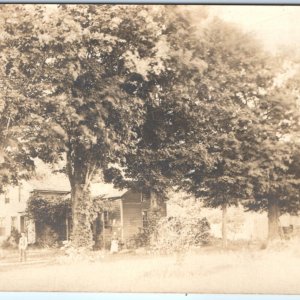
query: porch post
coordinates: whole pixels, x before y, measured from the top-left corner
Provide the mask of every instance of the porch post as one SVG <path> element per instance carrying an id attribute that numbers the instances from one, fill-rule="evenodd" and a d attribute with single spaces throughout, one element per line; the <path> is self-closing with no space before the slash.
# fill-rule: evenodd
<path id="1" fill-rule="evenodd" d="M 104 211 L 103 211 L 102 215 L 102 219 L 103 223 L 102 221 L 103 227 L 103 247 L 105 251 L 105 218 Z"/>
<path id="2" fill-rule="evenodd" d="M 66 220 L 65 218 L 66 226 L 66 239 L 68 242 L 69 238 L 69 226 L 68 215 L 66 215 Z"/>

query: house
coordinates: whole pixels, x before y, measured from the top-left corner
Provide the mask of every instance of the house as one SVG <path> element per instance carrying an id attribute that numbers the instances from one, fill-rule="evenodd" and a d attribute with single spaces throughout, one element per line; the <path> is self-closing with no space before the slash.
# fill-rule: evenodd
<path id="1" fill-rule="evenodd" d="M 111 240 L 113 234 L 117 235 L 123 245 L 128 246 L 132 238 L 148 226 L 148 221 L 150 205 L 150 197 L 142 193 L 131 190 L 124 191 L 119 191 L 114 189 L 107 193 L 92 197 L 99 200 L 103 203 L 102 208 L 92 225 L 93 236 L 96 246 L 100 248 L 104 247 L 109 247 Z M 42 241 L 50 230 L 55 232 L 60 241 L 69 240 L 72 225 L 71 214 L 67 212 L 60 212 L 60 218 L 57 219 L 55 223 L 50 225 L 42 220 L 35 223 L 36 233 L 36 241 Z M 37 199 L 45 199 L 58 202 L 70 197 L 70 191 L 49 190 L 36 189 L 31 192 L 31 197 Z M 160 208 L 161 215 L 166 215 L 166 205 L 161 203 Z"/>
<path id="2" fill-rule="evenodd" d="M 148 226 L 148 221 L 150 205 L 150 197 L 142 193 L 131 190 L 124 191 L 112 190 L 110 192 L 97 196 L 93 196 L 94 200 L 100 200 L 103 204 L 102 208 L 94 222 L 91 225 L 96 246 L 100 248 L 104 247 L 109 248 L 113 233 L 117 236 L 124 246 L 128 246 L 132 238 Z M 54 231 L 60 241 L 69 240 L 72 224 L 70 213 L 61 213 L 55 224 L 49 225 L 42 221 L 35 224 L 36 232 L 36 240 L 39 241 L 43 239 L 47 233 L 47 229 Z M 50 201 L 60 201 L 70 196 L 70 191 L 46 190 L 36 189 L 31 192 L 31 197 L 38 199 L 46 199 Z M 162 216 L 166 214 L 166 204 L 160 204 L 159 210 Z"/>
<path id="3" fill-rule="evenodd" d="M 8 187 L 5 194 L 0 194 L 0 243 L 9 237 L 14 228 L 20 232 L 23 231 L 27 233 L 29 243 L 35 243 L 43 234 L 42 224 L 36 224 L 26 216 L 26 210 L 29 197 L 40 197 L 49 199 L 56 198 L 65 198 L 70 196 L 70 184 L 68 179 L 63 173 L 53 173 L 53 170 L 46 164 L 37 159 L 36 177 L 28 181 L 23 181 L 20 186 Z M 99 216 L 92 226 L 95 241 L 104 242 L 109 245 L 112 232 L 117 232 L 120 239 L 125 243 L 134 235 L 147 225 L 149 205 L 150 205 L 150 199 L 141 193 L 123 190 L 116 190 L 112 184 L 91 183 L 91 194 L 93 198 L 99 197 L 105 199 L 108 204 L 108 209 L 103 212 L 99 212 Z M 54 228 L 57 233 L 60 240 L 69 240 L 72 225 L 70 216 L 62 218 Z M 166 214 L 166 209 L 164 205 L 161 210 Z"/>
<path id="4" fill-rule="evenodd" d="M 149 211 L 150 205 L 150 196 L 142 193 L 131 190 L 120 190 L 113 189 L 111 185 L 95 184 L 92 188 L 92 197 L 100 199 L 105 202 L 105 206 L 99 213 L 98 217 L 92 225 L 94 240 L 99 247 L 109 247 L 112 235 L 116 233 L 121 242 L 126 246 L 135 235 L 148 226 Z M 0 195 L 0 242 L 8 238 L 13 228 L 20 232 L 23 231 L 28 234 L 29 243 L 33 243 L 43 241 L 50 230 L 56 234 L 58 241 L 68 240 L 70 237 L 72 222 L 70 213 L 60 213 L 60 216 L 55 223 L 49 224 L 43 220 L 35 223 L 26 216 L 27 203 L 29 198 L 42 199 L 57 202 L 70 198 L 70 193 L 69 189 L 63 189 L 55 190 L 47 188 L 41 184 L 39 189 L 37 185 L 31 185 L 25 182 L 22 186 L 10 188 L 5 195 Z M 166 204 L 160 204 L 160 211 L 162 215 L 166 215 Z"/>
<path id="5" fill-rule="evenodd" d="M 31 192 L 37 189 L 42 190 L 46 190 L 50 187 L 54 187 L 58 190 L 69 190 L 69 180 L 62 174 L 52 174 L 52 170 L 45 164 L 39 161 L 37 165 L 36 173 L 36 177 L 30 180 L 20 182 L 20 186 L 10 186 L 6 187 L 5 193 L 0 195 L 0 244 L 10 236 L 13 229 L 15 229 L 21 232 L 23 231 L 27 233 L 29 243 L 36 243 L 36 233 L 35 231 L 36 227 L 33 221 L 29 219 L 26 215 L 27 202 L 31 195 Z"/>
<path id="6" fill-rule="evenodd" d="M 143 193 L 134 191 L 133 190 L 121 191 L 113 189 L 107 193 L 97 196 L 93 196 L 94 200 L 100 200 L 103 204 L 102 208 L 93 224 L 91 224 L 95 243 L 97 247 L 109 247 L 113 234 L 117 235 L 119 239 L 125 247 L 128 246 L 133 237 L 148 226 L 148 221 L 150 205 L 150 197 Z M 52 224 L 51 229 L 55 231 L 58 237 L 58 240 L 69 240 L 72 224 L 71 216 L 66 212 L 64 215 L 63 212 L 55 224 Z M 31 197 L 52 200 L 56 199 L 56 201 L 70 196 L 70 191 L 46 190 L 35 189 L 31 193 Z M 36 238 L 38 241 L 43 238 L 46 229 L 45 222 L 42 221 L 36 224 Z M 161 203 L 159 209 L 161 216 L 166 215 L 166 203 Z"/>
<path id="7" fill-rule="evenodd" d="M 108 208 L 102 212 L 102 214 L 96 220 L 93 225 L 94 239 L 102 246 L 108 247 L 110 243 L 113 234 L 115 233 L 124 246 L 129 246 L 133 237 L 148 227 L 151 201 L 150 196 L 144 193 L 134 191 L 134 190 L 123 191 L 104 196 L 109 204 Z M 166 203 L 159 203 L 158 209 L 161 216 L 165 216 L 167 212 Z"/>
<path id="8" fill-rule="evenodd" d="M 300 220 L 299 216 L 292 215 L 288 214 L 285 214 L 280 217 L 280 223 L 282 227 L 283 233 L 285 235 L 290 236 L 288 237 L 295 236 L 300 236 Z"/>
<path id="9" fill-rule="evenodd" d="M 35 227 L 33 222 L 26 217 L 26 205 L 29 193 L 26 185 L 21 185 L 16 187 L 9 187 L 5 192 L 5 193 L 0 195 L 0 242 L 2 242 L 8 238 L 11 234 L 14 229 L 20 232 L 28 232 L 28 239 L 29 243 L 35 243 Z"/>

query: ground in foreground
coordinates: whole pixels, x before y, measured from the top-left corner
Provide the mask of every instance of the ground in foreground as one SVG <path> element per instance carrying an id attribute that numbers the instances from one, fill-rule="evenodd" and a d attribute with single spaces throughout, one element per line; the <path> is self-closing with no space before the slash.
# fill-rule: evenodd
<path id="1" fill-rule="evenodd" d="M 258 293 L 281 294 L 300 294 L 299 280 L 300 276 L 300 252 L 299 247 L 287 247 L 281 250 L 276 249 L 227 251 L 203 249 L 199 251 L 187 254 L 183 257 L 169 256 L 143 255 L 132 254 L 107 256 L 102 259 L 92 262 L 82 262 L 72 263 L 60 262 L 37 265 L 19 266 L 8 268 L 0 268 L 0 291 L 81 291 L 114 292 L 171 292 L 194 293 Z"/>

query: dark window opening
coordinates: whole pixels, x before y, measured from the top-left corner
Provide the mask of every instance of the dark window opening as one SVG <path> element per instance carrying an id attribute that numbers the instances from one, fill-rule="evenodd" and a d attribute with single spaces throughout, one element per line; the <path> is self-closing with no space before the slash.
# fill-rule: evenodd
<path id="1" fill-rule="evenodd" d="M 142 202 L 146 202 L 150 200 L 150 192 L 143 192 L 142 195 L 141 199 L 142 197 Z"/>

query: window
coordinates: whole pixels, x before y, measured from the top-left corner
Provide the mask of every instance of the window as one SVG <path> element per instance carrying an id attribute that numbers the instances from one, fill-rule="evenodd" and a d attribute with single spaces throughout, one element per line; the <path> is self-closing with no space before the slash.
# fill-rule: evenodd
<path id="1" fill-rule="evenodd" d="M 7 204 L 11 201 L 10 200 L 7 194 L 5 194 L 5 204 Z"/>
<path id="2" fill-rule="evenodd" d="M 146 211 L 142 211 L 142 218 L 143 228 L 147 228 L 148 226 L 148 211 L 144 210 Z"/>
<path id="3" fill-rule="evenodd" d="M 0 236 L 5 236 L 5 217 L 0 217 Z"/>
<path id="4" fill-rule="evenodd" d="M 150 199 L 150 193 L 148 192 L 144 192 L 140 194 L 142 195 L 141 198 L 141 202 L 148 202 Z"/>
<path id="5" fill-rule="evenodd" d="M 12 216 L 11 219 L 11 230 L 16 229 L 17 229 L 17 217 L 16 216 Z"/>

